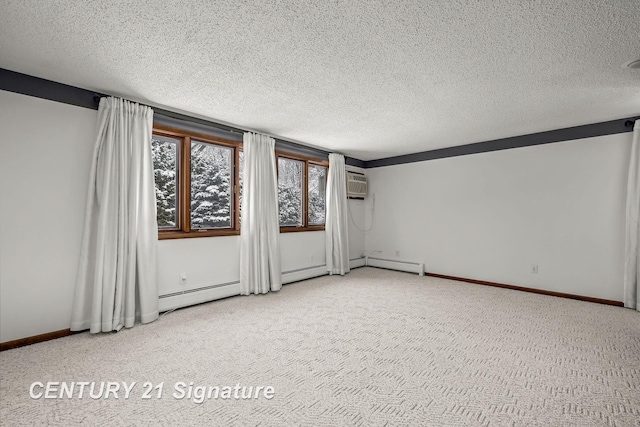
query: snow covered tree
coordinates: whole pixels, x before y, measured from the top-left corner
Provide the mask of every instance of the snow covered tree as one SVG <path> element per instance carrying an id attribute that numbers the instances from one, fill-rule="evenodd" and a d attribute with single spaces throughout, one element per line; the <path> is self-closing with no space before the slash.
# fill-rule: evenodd
<path id="1" fill-rule="evenodd" d="M 239 164 L 238 166 L 239 170 L 239 175 L 238 208 L 238 220 L 241 224 L 242 202 L 243 191 L 244 157 L 244 151 L 240 150 L 238 154 Z"/>
<path id="2" fill-rule="evenodd" d="M 232 169 L 231 162 L 233 150 L 230 148 L 193 141 L 191 147 L 191 228 L 196 229 L 231 227 L 231 194 L 232 182 L 231 173 Z"/>
<path id="3" fill-rule="evenodd" d="M 180 222 L 183 228 L 187 222 L 192 230 L 216 228 L 229 228 L 233 226 L 234 148 L 193 140 L 190 144 L 190 190 L 186 198 L 189 202 L 190 216 L 179 221 L 178 178 L 180 145 L 184 142 L 176 138 L 154 135 L 152 143 L 158 224 L 159 228 L 178 228 Z M 297 226 L 323 224 L 325 220 L 325 191 L 327 168 L 298 160 L 278 156 L 278 186 L 279 220 L 281 226 Z M 243 190 L 243 179 L 244 153 L 240 149 L 239 156 L 239 208 Z M 307 185 L 308 191 L 306 199 L 308 210 L 308 218 L 303 218 L 304 185 L 305 171 L 308 179 Z"/>
<path id="4" fill-rule="evenodd" d="M 154 138 L 152 141 L 152 155 L 154 163 L 154 173 L 158 228 L 165 228 L 175 227 L 177 220 L 176 212 L 177 200 L 176 196 L 177 180 L 177 155 L 178 143 L 170 140 L 158 139 Z"/>
<path id="5" fill-rule="evenodd" d="M 279 213 L 280 225 L 285 226 L 303 226 L 302 211 L 302 179 L 304 162 L 280 157 L 278 159 L 278 191 Z"/>
<path id="6" fill-rule="evenodd" d="M 326 180 L 327 168 L 310 164 L 308 168 L 308 202 L 309 224 L 312 225 L 325 223 L 325 218 Z"/>

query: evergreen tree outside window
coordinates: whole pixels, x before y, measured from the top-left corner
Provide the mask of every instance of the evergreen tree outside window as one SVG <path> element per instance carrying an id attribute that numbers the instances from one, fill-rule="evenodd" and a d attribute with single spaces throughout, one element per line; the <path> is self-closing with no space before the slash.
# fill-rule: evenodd
<path id="1" fill-rule="evenodd" d="M 241 211 L 242 207 L 241 205 L 242 201 L 243 189 L 243 184 L 244 162 L 244 151 L 240 150 L 238 154 L 238 163 L 239 163 L 238 167 L 239 171 L 238 188 L 238 219 L 239 225 L 241 222 Z"/>
<path id="2" fill-rule="evenodd" d="M 309 214 L 308 221 L 310 225 L 320 225 L 325 223 L 326 184 L 327 172 L 327 167 L 309 164 L 308 169 L 308 201 L 309 205 L 308 216 Z"/>
<path id="3" fill-rule="evenodd" d="M 192 229 L 227 228 L 232 227 L 232 199 L 231 195 L 232 185 L 232 173 L 233 167 L 232 162 L 233 152 L 232 148 L 196 141 L 191 141 L 191 199 L 190 208 Z"/>
<path id="4" fill-rule="evenodd" d="M 278 157 L 278 195 L 280 226 L 288 226 L 303 227 L 303 176 L 304 162 L 282 157 Z"/>
<path id="5" fill-rule="evenodd" d="M 179 150 L 180 140 L 156 135 L 154 135 L 152 141 L 152 152 L 154 168 L 155 190 L 157 210 L 157 219 L 159 229 L 173 229 L 177 228 L 178 220 L 178 176 Z"/>

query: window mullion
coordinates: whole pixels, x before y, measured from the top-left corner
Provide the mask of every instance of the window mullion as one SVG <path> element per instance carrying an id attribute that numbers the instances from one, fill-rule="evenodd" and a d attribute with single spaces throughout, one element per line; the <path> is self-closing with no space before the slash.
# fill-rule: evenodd
<path id="1" fill-rule="evenodd" d="M 238 147 L 234 147 L 234 158 L 232 167 L 234 172 L 234 178 L 233 191 L 230 192 L 233 196 L 233 206 L 234 210 L 233 221 L 233 230 L 239 230 L 239 203 L 240 205 L 239 196 L 239 176 L 240 170 L 239 155 L 239 151 Z"/>
<path id="2" fill-rule="evenodd" d="M 309 201 L 308 194 L 308 161 L 304 161 L 303 174 L 302 180 L 303 182 L 303 195 L 302 193 L 303 201 L 303 227 L 306 228 L 308 227 L 308 199 Z"/>
<path id="3" fill-rule="evenodd" d="M 191 214 L 190 210 L 191 194 L 191 139 L 188 135 L 183 138 L 183 149 L 184 155 L 183 157 L 181 179 L 182 184 L 181 191 L 182 196 L 181 201 L 182 227 L 183 231 L 187 232 L 191 232 Z"/>

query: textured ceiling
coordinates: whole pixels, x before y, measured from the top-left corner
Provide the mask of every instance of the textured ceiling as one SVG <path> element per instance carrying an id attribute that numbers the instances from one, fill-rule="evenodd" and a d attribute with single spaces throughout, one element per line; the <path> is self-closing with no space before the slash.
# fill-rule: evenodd
<path id="1" fill-rule="evenodd" d="M 1 0 L 0 5 L 0 67 L 96 91 L 117 95 L 160 107 L 242 127 L 367 160 L 633 116 L 640 113 L 640 71 L 622 68 L 622 64 L 640 56 L 640 5 L 638 0 L 584 0 L 404 1 L 312 0 L 290 1 L 175 1 Z"/>

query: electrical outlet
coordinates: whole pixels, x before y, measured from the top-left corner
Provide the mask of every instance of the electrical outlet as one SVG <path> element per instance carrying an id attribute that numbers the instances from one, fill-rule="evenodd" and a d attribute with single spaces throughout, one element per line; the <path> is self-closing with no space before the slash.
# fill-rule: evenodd
<path id="1" fill-rule="evenodd" d="M 534 274 L 538 274 L 538 266 L 537 264 L 533 264 L 531 269 L 531 273 Z"/>
<path id="2" fill-rule="evenodd" d="M 179 277 L 180 281 L 180 285 L 183 286 L 187 284 L 188 278 L 186 273 L 181 273 Z"/>

